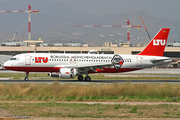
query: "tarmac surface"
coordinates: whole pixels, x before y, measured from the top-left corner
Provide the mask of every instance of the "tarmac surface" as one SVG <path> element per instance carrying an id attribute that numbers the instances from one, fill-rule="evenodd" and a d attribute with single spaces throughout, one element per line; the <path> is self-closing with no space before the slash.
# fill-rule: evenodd
<path id="1" fill-rule="evenodd" d="M 12 80 L 9 78 L 0 78 L 0 83 L 40 83 L 38 84 L 44 83 L 51 84 L 56 81 L 57 81 L 62 84 L 70 83 L 81 84 L 103 84 L 120 83 L 125 83 L 129 82 L 134 83 L 166 83 L 179 84 L 180 82 L 180 69 L 145 69 L 141 70 L 135 71 L 123 73 L 113 73 L 109 74 L 109 73 L 103 75 L 110 77 L 124 77 L 124 80 L 99 80 L 83 81 L 79 81 L 75 79 L 51 80 L 31 80 L 27 81 L 21 80 Z M 139 76 L 144 77 L 142 76 L 155 77 L 179 77 L 179 79 L 177 80 L 134 80 L 127 80 L 126 77 L 141 77 Z M 7 70 L 0 70 L 0 73 L 25 73 L 23 72 L 19 72 Z"/>

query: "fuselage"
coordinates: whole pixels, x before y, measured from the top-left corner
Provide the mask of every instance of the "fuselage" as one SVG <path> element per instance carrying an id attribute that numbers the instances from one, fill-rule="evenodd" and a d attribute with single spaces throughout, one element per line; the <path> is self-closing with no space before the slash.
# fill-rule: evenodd
<path id="1" fill-rule="evenodd" d="M 106 66 L 101 69 L 98 69 L 98 68 L 94 71 L 89 71 L 89 73 L 110 73 L 125 72 L 142 69 L 145 68 L 153 67 L 153 66 L 166 63 L 168 59 L 171 60 L 170 58 L 166 57 L 151 56 L 137 55 L 119 55 L 122 59 L 123 61 L 119 69 L 117 70 L 113 64 L 113 60 L 114 54 L 66 54 L 46 53 L 27 53 L 25 54 L 20 54 L 15 56 L 4 64 L 5 68 L 8 69 L 17 71 L 32 72 L 58 72 L 62 68 L 69 67 L 78 68 L 78 66 L 88 66 L 96 64 L 105 65 L 107 64 L 111 66 L 110 67 L 106 67 Z M 152 62 L 155 58 L 157 62 Z"/>
<path id="2" fill-rule="evenodd" d="M 78 80 L 81 81 L 84 79 L 82 75 L 84 74 L 86 75 L 85 80 L 90 82 L 91 78 L 87 75 L 90 73 L 112 73 L 125 72 L 137 70 L 151 67 L 162 64 L 171 62 L 172 59 L 167 57 L 163 57 L 164 51 L 166 45 L 169 32 L 170 28 L 162 28 L 155 36 L 145 48 L 145 49 L 138 54 L 137 55 L 133 55 L 103 54 L 66 54 L 44 53 L 32 53 L 20 54 L 13 57 L 9 61 L 5 62 L 4 67 L 7 69 L 18 71 L 22 71 L 26 72 L 26 75 L 25 80 L 28 80 L 28 76 L 29 72 L 50 72 L 48 75 L 52 77 L 69 78 L 73 78 L 77 76 L 78 76 Z"/>

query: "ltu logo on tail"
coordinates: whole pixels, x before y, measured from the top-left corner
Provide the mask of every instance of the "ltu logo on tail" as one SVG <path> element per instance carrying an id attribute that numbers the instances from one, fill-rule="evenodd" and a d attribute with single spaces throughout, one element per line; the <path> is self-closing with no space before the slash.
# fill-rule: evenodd
<path id="1" fill-rule="evenodd" d="M 166 44 L 166 40 L 158 39 L 154 39 L 153 42 L 154 47 L 155 46 L 160 46 L 158 45 L 164 46 Z"/>

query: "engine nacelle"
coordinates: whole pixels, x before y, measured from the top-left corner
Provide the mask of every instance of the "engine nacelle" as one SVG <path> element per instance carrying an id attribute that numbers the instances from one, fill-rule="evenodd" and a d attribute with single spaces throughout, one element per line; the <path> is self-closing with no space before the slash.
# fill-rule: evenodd
<path id="1" fill-rule="evenodd" d="M 59 71 L 59 73 L 51 73 L 47 74 L 51 77 L 55 77 L 66 78 L 72 78 L 76 77 L 77 73 L 77 70 L 72 68 L 61 68 Z"/>

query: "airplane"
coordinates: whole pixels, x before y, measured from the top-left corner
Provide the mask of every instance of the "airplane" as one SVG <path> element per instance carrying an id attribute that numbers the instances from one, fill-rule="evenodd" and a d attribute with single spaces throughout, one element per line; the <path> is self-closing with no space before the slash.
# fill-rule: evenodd
<path id="1" fill-rule="evenodd" d="M 77 75 L 79 81 L 91 81 L 91 76 L 90 78 L 89 74 L 94 73 L 116 73 L 133 71 L 151 67 L 171 62 L 172 60 L 171 58 L 167 57 L 163 57 L 164 51 L 167 41 L 170 29 L 171 28 L 161 28 L 157 34 L 155 36 L 144 49 L 139 53 L 135 55 L 131 55 L 109 54 L 71 54 L 49 53 L 26 53 L 13 56 L 11 59 L 4 63 L 4 67 L 7 69 L 17 71 L 22 71 L 26 72 L 26 76 L 23 80 L 27 81 L 29 80 L 28 76 L 29 72 L 49 72 L 49 76 L 53 77 L 66 78 L 75 78 Z M 87 76 L 84 79 L 83 74 Z"/>

